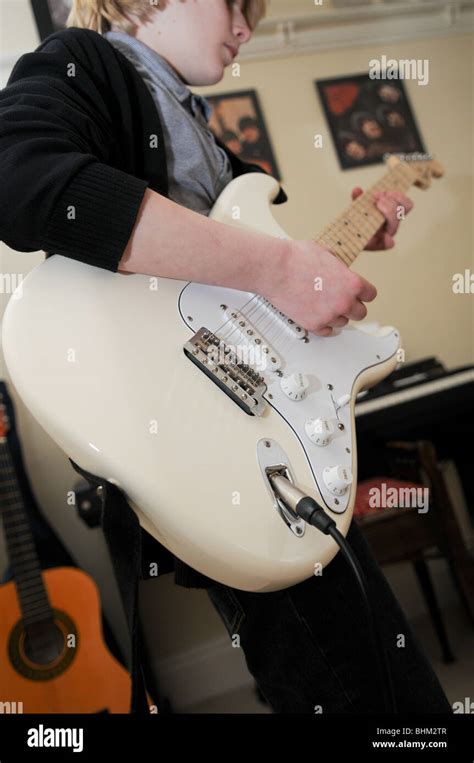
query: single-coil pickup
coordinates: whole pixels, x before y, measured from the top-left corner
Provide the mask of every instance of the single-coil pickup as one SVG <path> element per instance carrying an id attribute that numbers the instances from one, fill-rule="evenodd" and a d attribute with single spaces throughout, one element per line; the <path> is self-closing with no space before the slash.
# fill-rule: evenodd
<path id="1" fill-rule="evenodd" d="M 238 355 L 246 359 L 248 364 L 263 371 L 275 371 L 281 368 L 282 360 L 280 356 L 270 344 L 263 337 L 252 322 L 241 312 L 228 306 L 224 312 L 229 321 L 225 326 L 226 332 L 230 337 L 232 334 L 232 330 L 239 332 L 244 339 L 244 342 L 239 342 L 236 349 Z"/>
<path id="2" fill-rule="evenodd" d="M 258 294 L 253 302 L 255 302 L 266 310 L 266 312 L 274 317 L 279 321 L 280 325 L 284 326 L 289 332 L 293 334 L 296 338 L 306 340 L 308 335 L 308 331 L 296 323 L 266 299 Z"/>

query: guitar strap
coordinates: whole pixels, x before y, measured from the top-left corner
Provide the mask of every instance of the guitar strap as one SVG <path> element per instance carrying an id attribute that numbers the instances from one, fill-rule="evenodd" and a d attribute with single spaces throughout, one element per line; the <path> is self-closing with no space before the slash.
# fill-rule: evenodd
<path id="1" fill-rule="evenodd" d="M 131 713 L 149 713 L 149 709 L 140 657 L 142 645 L 138 612 L 138 586 L 141 570 L 142 544 L 141 527 L 135 512 L 131 509 L 122 492 L 116 485 L 86 471 L 69 459 L 72 466 L 84 479 L 94 486 L 102 488 L 102 506 L 101 523 L 111 558 L 130 634 L 130 649 L 129 662 L 131 678 Z"/>

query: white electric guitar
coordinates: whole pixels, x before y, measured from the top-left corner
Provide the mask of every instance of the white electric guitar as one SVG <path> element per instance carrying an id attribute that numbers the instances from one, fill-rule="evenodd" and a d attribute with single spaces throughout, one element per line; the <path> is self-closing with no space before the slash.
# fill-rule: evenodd
<path id="1" fill-rule="evenodd" d="M 277 469 L 325 508 L 345 536 L 351 522 L 356 486 L 356 448 L 354 404 L 357 393 L 381 380 L 395 368 L 401 336 L 390 326 L 370 335 L 351 324 L 324 338 L 302 329 L 259 295 L 204 284 L 112 272 L 55 254 L 30 272 L 8 303 L 3 322 L 4 354 L 11 378 L 25 404 L 53 440 L 81 467 L 120 486 L 145 529 L 181 559 L 204 574 L 227 585 L 249 591 L 270 591 L 284 588 L 310 577 L 318 564 L 327 565 L 338 551 L 335 542 L 297 517 L 275 494 L 267 474 Z M 402 161 L 392 156 L 385 177 L 362 195 L 315 239 L 349 266 L 385 220 L 372 201 L 374 190 L 407 190 L 412 183 L 427 188 L 431 175 L 441 176 L 441 165 L 432 161 Z M 219 197 L 210 216 L 231 225 L 242 225 L 270 235 L 288 238 L 272 216 L 270 203 L 279 191 L 279 183 L 267 174 L 249 173 L 234 179 Z M 235 208 L 240 209 L 240 220 L 232 219 Z"/>

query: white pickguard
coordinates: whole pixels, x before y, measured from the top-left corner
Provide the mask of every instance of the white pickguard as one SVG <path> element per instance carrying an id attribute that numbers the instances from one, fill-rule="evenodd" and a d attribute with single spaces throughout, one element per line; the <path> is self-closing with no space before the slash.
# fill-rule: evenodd
<path id="1" fill-rule="evenodd" d="M 310 332 L 307 343 L 294 339 L 283 323 L 278 341 L 284 346 L 284 364 L 281 369 L 286 376 L 298 371 L 309 378 L 310 386 L 303 401 L 293 401 L 286 396 L 280 387 L 280 378 L 271 372 L 263 373 L 268 389 L 264 396 L 268 402 L 287 422 L 297 435 L 306 454 L 320 493 L 329 509 L 340 514 L 347 508 L 350 491 L 336 498 L 326 487 L 322 477 L 324 468 L 339 465 L 351 468 L 353 447 L 351 420 L 351 401 L 338 409 L 336 401 L 346 395 L 354 396 L 354 383 L 362 372 L 386 361 L 396 353 L 399 345 L 399 333 L 392 328 L 385 336 L 370 335 L 350 326 L 336 332 L 330 337 L 319 337 Z M 247 304 L 252 302 L 253 294 L 199 283 L 190 283 L 181 292 L 179 306 L 181 317 L 192 332 L 203 326 L 217 334 L 227 323 L 222 317 L 221 303 L 231 306 L 245 313 Z M 334 420 L 336 432 L 329 446 L 321 447 L 311 442 L 305 432 L 305 420 L 317 417 Z M 264 324 L 266 311 L 262 308 L 252 313 L 252 321 L 256 323 L 258 315 Z M 279 330 L 278 320 L 271 321 L 272 330 L 267 332 L 269 340 Z M 229 336 L 243 342 L 244 338 L 233 331 Z M 343 425 L 343 431 L 337 428 L 338 423 Z"/>

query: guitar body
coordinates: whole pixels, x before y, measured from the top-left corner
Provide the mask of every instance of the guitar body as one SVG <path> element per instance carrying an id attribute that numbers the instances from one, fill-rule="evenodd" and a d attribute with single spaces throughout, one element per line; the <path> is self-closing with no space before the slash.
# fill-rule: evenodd
<path id="1" fill-rule="evenodd" d="M 266 476 L 266 469 L 281 464 L 295 484 L 326 508 L 343 534 L 347 534 L 355 498 L 357 464 L 354 416 L 355 394 L 379 381 L 395 369 L 400 338 L 396 330 L 388 326 L 373 336 L 350 325 L 325 338 L 300 330 L 258 296 L 235 290 L 162 278 L 114 273 L 55 254 L 32 271 L 21 284 L 22 298 L 11 297 L 3 321 L 4 354 L 11 377 L 25 404 L 56 443 L 82 467 L 121 486 L 145 529 L 184 561 L 215 580 L 247 591 L 274 591 L 298 583 L 314 574 L 315 565 L 327 565 L 338 551 L 333 540 L 282 512 Z M 244 347 L 248 336 L 253 337 L 248 352 L 267 346 L 269 366 L 259 371 L 265 385 L 251 400 L 255 410 L 238 404 L 242 388 L 233 395 L 222 376 L 220 386 L 191 358 L 190 341 L 202 327 L 221 336 L 228 345 Z M 210 216 L 232 225 L 241 225 L 275 236 L 287 237 L 271 215 L 270 203 L 280 187 L 272 177 L 252 172 L 229 183 Z M 308 420 L 329 421 L 332 432 L 327 445 L 316 444 L 307 433 Z M 336 466 L 349 478 L 346 490 L 336 494 L 331 480 Z M 301 373 L 309 382 L 304 399 L 297 400 L 292 390 Z M 293 377 L 293 387 L 284 392 L 281 381 Z M 231 215 L 237 207 L 241 213 L 238 222 Z"/>
<path id="2" fill-rule="evenodd" d="M 43 571 L 43 577 L 55 615 L 54 622 L 64 637 L 64 647 L 54 659 L 40 664 L 29 659 L 15 582 L 10 582 L 0 587 L 0 683 L 1 691 L 0 702 L 16 703 L 16 707 L 21 706 L 24 713 L 95 713 L 106 711 L 113 713 L 128 713 L 130 702 L 130 677 L 121 664 L 110 654 L 103 641 L 100 614 L 99 596 L 95 585 L 90 577 L 78 569 L 66 567 Z M 49 635 L 44 632 L 44 644 L 48 643 Z"/>

